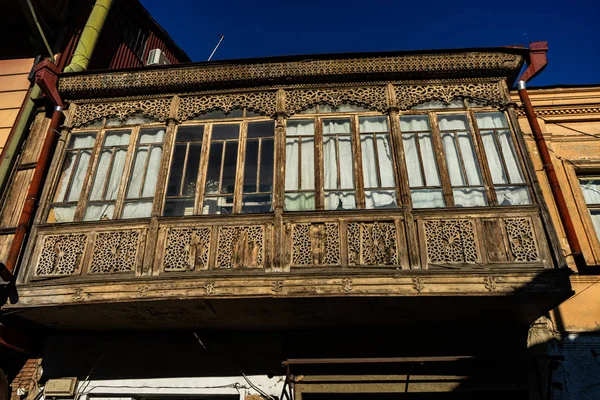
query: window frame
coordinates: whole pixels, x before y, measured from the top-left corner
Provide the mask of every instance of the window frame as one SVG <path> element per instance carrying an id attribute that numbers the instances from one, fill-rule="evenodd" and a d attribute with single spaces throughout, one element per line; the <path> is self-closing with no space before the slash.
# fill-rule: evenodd
<path id="1" fill-rule="evenodd" d="M 285 179 L 286 157 L 285 150 L 282 156 L 283 170 L 283 190 L 284 194 L 282 202 L 284 202 L 285 193 L 315 193 L 315 210 L 289 211 L 284 208 L 284 212 L 300 213 L 298 212 L 333 211 L 325 208 L 325 193 L 337 191 L 333 189 L 324 189 L 324 146 L 323 121 L 339 119 L 344 120 L 350 120 L 350 136 L 353 155 L 353 166 L 354 190 L 356 206 L 355 210 L 381 210 L 377 208 L 366 208 L 364 179 L 361 138 L 362 135 L 376 135 L 387 134 L 390 143 L 395 185 L 394 191 L 396 202 L 396 207 L 385 208 L 389 210 L 396 210 L 403 206 L 401 194 L 401 181 L 399 177 L 397 148 L 395 144 L 392 120 L 389 114 L 376 111 L 364 110 L 343 111 L 336 112 L 334 106 L 319 104 L 311 106 L 308 110 L 300 112 L 289 117 L 286 122 L 296 120 L 313 120 L 314 126 L 314 153 L 315 187 L 314 191 L 306 190 L 285 191 Z M 360 117 L 383 117 L 387 118 L 388 132 L 380 132 L 360 133 Z M 322 106 L 333 109 L 330 111 L 319 112 Z M 287 136 L 287 130 L 282 139 L 285 143 Z M 351 190 L 339 189 L 338 191 L 346 192 Z M 339 157 L 337 161 L 339 175 Z M 343 211 L 351 211 L 351 208 Z M 379 166 L 379 159 L 376 164 Z M 378 169 L 377 174 L 381 174 Z M 368 190 L 377 190 L 371 188 Z"/>

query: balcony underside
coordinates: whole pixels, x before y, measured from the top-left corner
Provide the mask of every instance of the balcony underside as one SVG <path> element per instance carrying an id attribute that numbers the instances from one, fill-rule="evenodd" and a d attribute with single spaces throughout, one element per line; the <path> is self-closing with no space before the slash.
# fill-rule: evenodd
<path id="1" fill-rule="evenodd" d="M 31 283 L 17 287 L 18 302 L 4 307 L 13 317 L 25 319 L 51 328 L 64 329 L 288 329 L 337 326 L 388 325 L 416 323 L 479 320 L 512 323 L 529 323 L 571 295 L 567 269 L 528 269 L 510 272 L 472 271 L 411 271 L 352 273 L 345 269 L 338 272 L 267 274 L 239 274 L 224 276 L 174 278 L 160 277 L 108 281 L 50 282 Z"/>

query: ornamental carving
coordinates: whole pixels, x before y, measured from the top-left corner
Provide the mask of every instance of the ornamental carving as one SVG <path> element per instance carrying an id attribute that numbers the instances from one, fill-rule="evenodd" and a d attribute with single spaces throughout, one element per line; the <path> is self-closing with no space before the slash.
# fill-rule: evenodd
<path id="1" fill-rule="evenodd" d="M 449 103 L 455 99 L 472 99 L 487 105 L 500 106 L 504 103 L 502 93 L 498 84 L 494 82 L 481 82 L 479 83 L 447 84 L 431 85 L 403 85 L 395 86 L 396 99 L 398 107 L 402 110 L 409 109 L 419 104 L 435 100 Z"/>
<path id="2" fill-rule="evenodd" d="M 71 122 L 71 126 L 76 127 L 82 126 L 101 119 L 115 117 L 121 120 L 133 115 L 138 114 L 156 121 L 165 121 L 168 117 L 170 110 L 171 98 L 160 98 L 158 99 L 152 99 L 133 101 L 112 102 L 102 103 L 93 103 L 77 104 L 76 110 Z"/>
<path id="3" fill-rule="evenodd" d="M 310 224 L 295 224 L 292 231 L 292 265 L 340 265 L 340 244 L 339 223 Z"/>
<path id="4" fill-rule="evenodd" d="M 264 255 L 264 226 L 244 226 L 242 227 L 219 227 L 219 231 L 217 251 L 217 268 L 233 268 L 262 267 Z"/>
<path id="5" fill-rule="evenodd" d="M 398 255 L 396 233 L 396 228 L 394 222 L 374 222 L 372 223 L 348 223 L 347 228 L 348 252 L 348 260 L 350 265 L 398 265 Z"/>
<path id="6" fill-rule="evenodd" d="M 235 109 L 245 108 L 263 115 L 272 116 L 276 110 L 276 92 L 272 91 L 268 92 L 257 92 L 226 94 L 222 94 L 182 97 L 178 109 L 178 120 L 182 122 L 194 117 L 211 111 L 218 110 L 228 113 Z"/>
<path id="7" fill-rule="evenodd" d="M 210 244 L 211 238 L 211 227 L 199 227 L 197 228 L 173 228 L 169 229 L 167 236 L 163 265 L 164 271 L 188 271 L 208 269 Z"/>
<path id="8" fill-rule="evenodd" d="M 130 231 L 102 232 L 97 234 L 94 243 L 90 268 L 90 273 L 106 273 L 134 271 L 135 270 L 141 234 L 139 230 L 128 230 Z"/>
<path id="9" fill-rule="evenodd" d="M 515 261 L 518 262 L 532 262 L 540 260 L 538 251 L 534 236 L 533 230 L 530 219 L 526 218 L 506 218 L 504 221 L 508 238 L 510 249 Z"/>
<path id="10" fill-rule="evenodd" d="M 379 86 L 371 87 L 348 88 L 330 89 L 308 89 L 292 90 L 286 91 L 286 110 L 287 114 L 291 115 L 309 108 L 317 104 L 328 104 L 335 108 L 343 104 L 351 104 L 365 107 L 372 110 L 384 112 L 387 110 L 388 106 L 385 89 L 385 87 Z"/>
<path id="11" fill-rule="evenodd" d="M 34 274 L 38 276 L 53 275 L 68 275 L 73 274 L 80 269 L 86 243 L 86 234 L 71 234 L 69 235 L 58 235 L 46 236 L 44 239 L 40 256 L 36 270 Z"/>
<path id="12" fill-rule="evenodd" d="M 429 263 L 477 263 L 479 256 L 475 240 L 473 224 L 471 220 L 457 220 L 428 220 L 423 222 L 425 231 L 427 250 L 427 255 Z"/>
<path id="13" fill-rule="evenodd" d="M 400 75 L 412 77 L 416 76 L 438 78 L 466 71 L 488 70 L 499 76 L 512 72 L 519 67 L 523 59 L 520 55 L 497 51 L 495 52 L 475 52 L 424 54 L 337 59 L 307 59 L 299 61 L 286 61 L 263 63 L 251 63 L 208 66 L 204 65 L 183 67 L 179 66 L 164 69 L 141 71 L 117 72 L 61 77 L 58 84 L 60 93 L 90 95 L 99 92 L 114 92 L 129 93 L 142 92 L 152 88 L 168 91 L 185 90 L 230 82 L 242 82 L 259 81 L 273 83 L 279 81 L 297 80 L 301 78 L 315 76 L 327 76 L 332 78 L 336 76 L 369 74 L 390 77 Z"/>

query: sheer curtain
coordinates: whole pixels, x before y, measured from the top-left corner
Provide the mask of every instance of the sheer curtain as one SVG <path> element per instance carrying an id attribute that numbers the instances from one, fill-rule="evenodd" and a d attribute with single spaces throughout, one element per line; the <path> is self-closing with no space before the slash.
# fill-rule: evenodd
<path id="1" fill-rule="evenodd" d="M 402 116 L 400 119 L 400 126 L 402 134 L 405 157 L 405 161 L 408 173 L 409 185 L 411 188 L 411 197 L 414 208 L 421 208 L 444 207 L 445 205 L 441 188 L 441 183 L 437 163 L 433 146 L 432 137 L 428 116 L 421 115 L 419 116 Z"/>
<path id="2" fill-rule="evenodd" d="M 350 120 L 342 119 L 323 120 L 323 149 L 324 171 L 325 209 L 331 210 L 342 209 L 352 209 L 356 208 L 356 202 L 354 190 L 353 163 L 353 156 L 351 142 L 351 135 Z M 339 174 L 339 187 L 338 184 L 338 172 Z M 339 172 L 338 169 L 338 159 L 339 161 Z M 336 137 L 337 139 L 337 149 L 336 146 Z"/>
<path id="3" fill-rule="evenodd" d="M 396 201 L 395 190 L 371 190 L 382 188 L 395 188 L 395 182 L 391 148 L 389 138 L 387 117 L 364 117 L 360 119 L 359 128 L 361 135 L 361 149 L 363 168 L 363 176 L 365 191 L 365 204 L 366 208 L 387 208 L 396 206 Z M 379 175 L 381 182 L 378 182 L 378 164 L 379 166 Z"/>
<path id="4" fill-rule="evenodd" d="M 315 192 L 314 143 L 314 124 L 313 120 L 302 120 L 300 121 L 288 121 L 286 131 L 286 154 L 285 177 L 285 210 L 292 211 L 311 210 L 315 209 Z M 308 192 L 297 193 L 299 190 L 308 191 Z"/>

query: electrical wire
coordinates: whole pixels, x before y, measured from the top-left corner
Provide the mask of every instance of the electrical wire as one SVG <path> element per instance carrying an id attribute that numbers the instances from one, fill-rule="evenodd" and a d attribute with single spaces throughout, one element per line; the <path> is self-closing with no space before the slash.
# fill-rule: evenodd
<path id="1" fill-rule="evenodd" d="M 42 28 L 39 22 L 33 6 L 31 2 L 31 0 L 26 0 L 26 1 L 35 24 L 43 41 L 47 51 L 49 55 L 50 60 L 54 63 L 55 61 L 53 53 L 49 44 L 46 38 Z"/>

